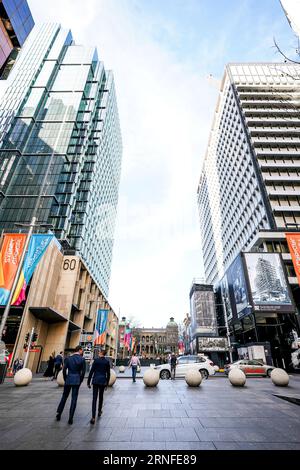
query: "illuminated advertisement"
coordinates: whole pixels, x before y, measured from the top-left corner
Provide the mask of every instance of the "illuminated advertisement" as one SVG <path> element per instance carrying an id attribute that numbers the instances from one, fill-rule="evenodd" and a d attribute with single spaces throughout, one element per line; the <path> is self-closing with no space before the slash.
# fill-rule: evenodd
<path id="1" fill-rule="evenodd" d="M 264 311 L 270 311 L 295 312 L 291 298 L 280 255 L 279 253 L 245 253 L 244 255 L 247 269 L 253 305 L 255 310 Z"/>
<path id="2" fill-rule="evenodd" d="M 244 272 L 244 268 L 242 259 L 240 254 L 231 265 L 227 272 L 228 278 L 228 285 L 232 290 L 233 294 L 233 298 L 235 305 L 238 318 L 240 318 L 249 313 L 249 300 L 246 281 Z"/>

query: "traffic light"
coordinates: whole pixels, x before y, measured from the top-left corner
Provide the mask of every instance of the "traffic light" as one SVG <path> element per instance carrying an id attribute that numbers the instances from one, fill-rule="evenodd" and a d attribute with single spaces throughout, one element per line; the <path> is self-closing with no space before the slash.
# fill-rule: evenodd
<path id="1" fill-rule="evenodd" d="M 37 333 L 33 333 L 32 338 L 32 343 L 36 342 L 37 340 L 38 334 Z"/>

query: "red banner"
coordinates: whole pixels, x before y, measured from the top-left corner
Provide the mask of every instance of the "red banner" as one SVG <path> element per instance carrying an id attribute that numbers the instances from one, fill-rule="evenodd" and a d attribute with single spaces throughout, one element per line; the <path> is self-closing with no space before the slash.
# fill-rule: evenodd
<path id="1" fill-rule="evenodd" d="M 286 233 L 287 242 L 288 244 L 289 250 L 291 254 L 294 268 L 296 273 L 299 285 L 300 285 L 300 233 Z"/>
<path id="2" fill-rule="evenodd" d="M 27 235 L 25 234 L 5 234 L 2 245 L 0 255 L 0 305 L 6 305 L 7 303 L 20 260 L 24 247 Z"/>

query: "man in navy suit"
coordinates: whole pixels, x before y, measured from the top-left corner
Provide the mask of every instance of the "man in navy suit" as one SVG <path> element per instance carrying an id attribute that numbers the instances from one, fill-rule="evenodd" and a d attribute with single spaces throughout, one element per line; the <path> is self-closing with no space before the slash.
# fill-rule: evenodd
<path id="1" fill-rule="evenodd" d="M 110 365 L 109 361 L 105 358 L 106 352 L 105 350 L 100 350 L 99 357 L 95 359 L 90 370 L 87 383 L 88 387 L 91 388 L 91 381 L 92 379 L 93 389 L 92 416 L 90 423 L 93 424 L 95 423 L 96 409 L 98 395 L 99 395 L 98 416 L 99 418 L 102 413 L 103 395 L 104 391 L 109 384 L 110 376 Z"/>
<path id="2" fill-rule="evenodd" d="M 73 418 L 76 407 L 79 390 L 79 388 L 84 378 L 85 374 L 86 367 L 85 360 L 83 357 L 83 350 L 81 346 L 77 346 L 75 349 L 75 353 L 66 359 L 64 363 L 63 371 L 63 375 L 65 382 L 63 394 L 57 410 L 56 418 L 59 422 L 62 413 L 64 409 L 66 402 L 71 390 L 72 390 L 72 396 L 68 424 L 73 424 Z"/>

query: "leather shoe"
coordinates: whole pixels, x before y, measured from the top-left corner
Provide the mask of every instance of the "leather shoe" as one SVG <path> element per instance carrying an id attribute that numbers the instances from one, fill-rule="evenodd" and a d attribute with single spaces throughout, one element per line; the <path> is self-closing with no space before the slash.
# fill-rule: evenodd
<path id="1" fill-rule="evenodd" d="M 98 413 L 98 417 L 101 417 L 102 413 L 102 410 L 99 410 Z"/>
<path id="2" fill-rule="evenodd" d="M 60 421 L 61 417 L 62 416 L 58 413 L 57 412 L 56 419 L 58 421 Z"/>
<path id="3" fill-rule="evenodd" d="M 95 418 L 93 418 L 90 420 L 90 424 L 95 424 Z"/>
<path id="4" fill-rule="evenodd" d="M 74 419 L 70 418 L 69 417 L 68 424 L 72 425 L 73 424 L 73 420 Z"/>

